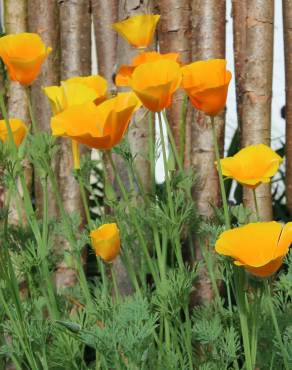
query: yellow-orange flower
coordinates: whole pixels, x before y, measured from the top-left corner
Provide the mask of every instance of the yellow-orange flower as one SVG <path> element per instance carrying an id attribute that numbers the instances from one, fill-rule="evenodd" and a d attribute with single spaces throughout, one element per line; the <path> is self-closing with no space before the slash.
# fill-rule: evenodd
<path id="1" fill-rule="evenodd" d="M 0 38 L 0 56 L 7 67 L 10 79 L 18 82 L 24 85 L 30 85 L 37 77 L 40 72 L 41 66 L 44 61 L 52 50 L 50 47 L 46 48 L 39 35 L 32 33 L 21 33 L 19 34 L 14 34 L 5 36 Z"/>
<path id="2" fill-rule="evenodd" d="M 141 101 L 146 108 L 153 112 L 158 112 L 167 107 L 171 104 L 173 95 L 180 85 L 181 81 L 181 73 L 179 64 L 171 60 L 159 60 L 157 61 L 144 63 L 138 66 L 133 73 L 130 80 L 130 85 Z"/>
<path id="3" fill-rule="evenodd" d="M 120 93 L 115 97 L 104 102 L 97 106 L 91 102 L 79 105 L 72 106 L 51 118 L 51 124 L 52 132 L 54 136 L 61 136 L 68 137 L 80 143 L 96 149 L 110 149 L 121 141 L 127 129 L 133 114 L 141 105 L 141 103 L 134 93 Z"/>
<path id="4" fill-rule="evenodd" d="M 10 126 L 12 131 L 14 141 L 17 147 L 21 144 L 24 139 L 26 135 L 28 130 L 27 127 L 24 122 L 18 119 L 9 119 Z M 9 135 L 7 127 L 5 120 L 0 120 L 0 139 L 3 143 L 4 142 L 9 140 Z"/>
<path id="5" fill-rule="evenodd" d="M 253 223 L 226 231 L 222 233 L 216 243 L 215 248 L 216 252 L 223 255 L 232 257 L 235 261 L 233 262 L 238 266 L 242 266 L 254 275 L 262 277 L 268 277 L 277 271 L 280 267 L 284 257 L 287 253 L 292 242 L 292 222 L 287 223 L 284 227 L 279 223 L 273 221 L 271 222 Z"/>
<path id="6" fill-rule="evenodd" d="M 243 185 L 251 188 L 255 188 L 262 183 L 266 183 L 270 182 L 270 178 L 277 172 L 283 159 L 269 147 L 263 144 L 257 144 L 255 145 L 251 145 L 242 149 L 232 157 L 227 157 L 220 160 L 223 175 L 234 179 Z"/>
<path id="7" fill-rule="evenodd" d="M 46 94 L 50 101 L 53 113 L 56 114 L 66 109 L 71 106 L 83 104 L 87 102 L 94 102 L 95 104 L 99 104 L 105 100 L 107 95 L 107 83 L 105 79 L 98 75 L 82 77 L 73 77 L 66 80 L 61 83 L 61 86 L 51 86 L 43 88 L 44 93 Z"/>
<path id="8" fill-rule="evenodd" d="M 142 15 L 137 15 L 129 18 L 123 21 L 115 23 L 111 26 L 130 44 L 136 48 L 146 48 L 151 44 L 156 27 L 157 23 L 160 19 L 160 15 L 148 14 L 144 14 Z"/>
<path id="9" fill-rule="evenodd" d="M 215 60 L 198 61 L 182 67 L 182 85 L 190 99 L 191 103 L 199 110 L 203 111 L 205 114 L 213 116 L 218 114 L 225 106 L 227 97 L 228 86 L 232 76 L 230 71 L 226 70 L 226 61 L 223 59 L 213 59 Z"/>
<path id="10" fill-rule="evenodd" d="M 136 67 L 141 64 L 148 62 L 153 62 L 159 60 L 172 60 L 178 63 L 180 62 L 180 57 L 178 53 L 171 53 L 161 54 L 155 51 L 150 51 L 152 52 L 144 52 L 137 55 L 132 59 L 132 64 L 130 65 L 121 65 L 115 79 L 115 82 L 117 86 L 128 86 L 130 81 L 131 76 Z"/>
<path id="11" fill-rule="evenodd" d="M 107 262 L 111 262 L 116 258 L 119 253 L 120 249 L 120 233 L 116 223 L 108 223 L 110 224 L 105 224 L 94 230 L 90 234 L 91 239 L 93 248 L 97 256 L 101 257 L 101 258 Z"/>

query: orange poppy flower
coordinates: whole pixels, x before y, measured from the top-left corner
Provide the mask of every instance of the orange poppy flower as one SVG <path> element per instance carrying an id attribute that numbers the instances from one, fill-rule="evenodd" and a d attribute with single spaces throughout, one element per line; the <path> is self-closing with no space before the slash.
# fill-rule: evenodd
<path id="1" fill-rule="evenodd" d="M 251 188 L 255 188 L 262 183 L 266 183 L 270 182 L 270 178 L 277 172 L 283 159 L 269 147 L 263 144 L 257 144 L 255 145 L 251 145 L 242 149 L 232 157 L 227 157 L 220 160 L 223 175 L 234 179 L 243 185 Z"/>
<path id="2" fill-rule="evenodd" d="M 167 107 L 171 104 L 173 95 L 180 85 L 181 81 L 181 73 L 179 64 L 171 60 L 159 60 L 157 61 L 144 63 L 138 66 L 133 73 L 130 80 L 130 85 L 141 101 L 146 108 L 153 112 L 158 112 Z"/>
<path id="3" fill-rule="evenodd" d="M 94 102 L 95 104 L 99 104 L 105 100 L 107 95 L 107 83 L 105 79 L 98 75 L 93 76 L 81 77 L 76 77 L 70 78 L 65 81 L 62 81 L 61 86 L 51 86 L 43 88 L 44 92 L 49 99 L 52 109 L 53 113 L 56 114 L 62 111 L 71 106 L 75 105 L 79 105 L 88 102 Z"/>
<path id="4" fill-rule="evenodd" d="M 156 27 L 157 23 L 160 19 L 160 15 L 148 14 L 144 14 L 142 15 L 137 15 L 129 18 L 123 21 L 115 23 L 111 26 L 130 44 L 136 48 L 146 48 L 151 44 Z"/>
<path id="5" fill-rule="evenodd" d="M 10 126 L 12 131 L 14 141 L 17 147 L 21 144 L 25 137 L 28 131 L 27 127 L 24 122 L 18 119 L 9 119 Z M 8 141 L 9 137 L 9 135 L 7 127 L 5 120 L 0 120 L 0 139 L 3 143 L 4 142 Z"/>
<path id="6" fill-rule="evenodd" d="M 41 66 L 44 61 L 53 49 L 49 48 L 46 48 L 39 35 L 32 33 L 22 33 L 18 34 L 8 35 L 0 38 L 0 56 L 7 67 L 10 79 L 18 82 L 23 85 L 29 85 L 36 79 L 40 72 Z"/>
<path id="7" fill-rule="evenodd" d="M 115 79 L 115 82 L 117 86 L 128 86 L 130 81 L 130 78 L 133 72 L 138 65 L 148 62 L 153 62 L 159 60 L 167 59 L 168 60 L 172 60 L 178 63 L 180 63 L 179 57 L 180 59 L 180 57 L 178 53 L 171 53 L 161 54 L 155 51 L 151 51 L 153 52 L 144 52 L 137 55 L 132 59 L 132 64 L 130 65 L 121 65 Z"/>
<path id="8" fill-rule="evenodd" d="M 79 105 L 72 106 L 51 118 L 51 124 L 52 132 L 54 136 L 61 136 L 68 137 L 80 143 L 96 149 L 110 149 L 121 141 L 127 129 L 133 114 L 141 105 L 141 103 L 134 93 L 120 93 L 115 97 L 104 102 L 97 106 L 91 102 Z"/>
<path id="9" fill-rule="evenodd" d="M 282 224 L 273 221 L 269 222 L 253 223 L 240 227 L 225 231 L 221 234 L 215 245 L 216 252 L 223 255 L 232 257 L 235 261 L 233 262 L 238 266 L 242 266 L 254 275 L 262 277 L 268 277 L 277 271 L 280 267 L 284 257 L 287 253 L 292 242 L 292 222 L 287 223 L 283 228 Z"/>
<path id="10" fill-rule="evenodd" d="M 90 234 L 91 239 L 93 248 L 97 256 L 101 257 L 104 261 L 109 262 L 113 261 L 119 253 L 120 249 L 120 233 L 116 223 L 108 223 L 110 224 L 105 224 L 94 230 Z"/>
<path id="11" fill-rule="evenodd" d="M 213 59 L 215 60 L 200 61 L 192 63 L 183 67 L 182 68 L 182 85 L 190 99 L 191 103 L 199 110 L 203 111 L 205 114 L 213 116 L 217 115 L 225 106 L 227 97 L 228 86 L 232 76 L 230 71 L 226 70 L 226 61 L 222 59 Z"/>

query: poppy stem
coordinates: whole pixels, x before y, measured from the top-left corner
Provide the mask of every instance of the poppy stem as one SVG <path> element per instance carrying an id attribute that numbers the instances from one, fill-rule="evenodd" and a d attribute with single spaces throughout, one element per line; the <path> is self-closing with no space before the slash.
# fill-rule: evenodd
<path id="1" fill-rule="evenodd" d="M 254 189 L 252 189 L 253 193 L 254 202 L 255 206 L 256 216 L 258 222 L 260 221 L 260 217 L 258 205 L 256 193 L 256 190 Z"/>
<path id="2" fill-rule="evenodd" d="M 149 121 L 149 159 L 150 165 L 151 181 L 151 185 L 152 193 L 154 196 L 155 192 L 156 185 L 155 174 L 155 132 L 154 128 L 155 126 L 153 118 L 153 113 L 149 111 L 148 113 Z"/>
<path id="3" fill-rule="evenodd" d="M 270 313 L 273 323 L 278 343 L 280 347 L 282 353 L 284 364 L 285 369 L 288 370 L 290 369 L 288 361 L 288 354 L 283 342 L 282 338 L 277 319 L 274 309 L 270 288 L 267 279 L 264 282 L 264 286 L 269 309 Z"/>
<path id="4" fill-rule="evenodd" d="M 134 226 L 136 230 L 139 241 L 140 242 L 145 256 L 147 261 L 148 267 L 151 273 L 156 284 L 157 284 L 159 280 L 158 279 L 157 271 L 152 261 L 148 248 L 147 244 L 144 238 L 139 225 L 135 212 L 133 212 L 128 195 L 125 188 L 120 176 L 117 170 L 110 151 L 106 151 L 107 155 L 112 168 L 123 198 L 128 207 L 129 213 L 133 221 Z"/>
<path id="5" fill-rule="evenodd" d="M 162 111 L 163 118 L 165 122 L 167 130 L 167 133 L 172 150 L 176 161 L 179 169 L 181 171 L 183 171 L 183 167 L 180 156 L 179 156 L 178 152 L 172 131 L 169 124 L 165 110 Z M 158 113 L 158 114 L 160 118 L 160 113 Z"/>
<path id="6" fill-rule="evenodd" d="M 35 135 L 38 131 L 34 114 L 33 109 L 32 101 L 31 96 L 29 89 L 30 88 L 26 88 L 25 91 L 26 91 L 28 106 L 29 113 L 31 120 L 33 131 L 33 132 Z"/>
<path id="7" fill-rule="evenodd" d="M 186 122 L 188 107 L 188 97 L 186 94 L 183 99 L 179 128 L 179 132 L 180 152 L 180 161 L 182 164 L 183 165 L 184 164 L 185 156 L 186 135 Z"/>
<path id="8" fill-rule="evenodd" d="M 220 156 L 217 138 L 216 132 L 215 121 L 213 116 L 211 116 L 211 124 L 212 128 L 213 140 L 214 147 L 218 173 L 219 177 L 219 181 L 222 199 L 224 212 L 224 216 L 226 229 L 230 229 L 231 227 L 230 217 L 229 214 L 227 198 L 224 183 L 222 172 L 222 169 L 220 160 Z"/>

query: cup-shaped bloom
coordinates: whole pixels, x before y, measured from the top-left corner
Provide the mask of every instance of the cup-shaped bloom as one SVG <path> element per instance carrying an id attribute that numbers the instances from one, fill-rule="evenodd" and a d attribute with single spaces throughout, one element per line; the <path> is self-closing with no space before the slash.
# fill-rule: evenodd
<path id="1" fill-rule="evenodd" d="M 251 145 L 242 149 L 232 157 L 227 157 L 220 160 L 223 175 L 229 177 L 250 188 L 255 188 L 262 183 L 266 183 L 270 182 L 270 178 L 277 172 L 283 159 L 269 147 L 263 144 L 254 144 L 256 145 Z"/>
<path id="2" fill-rule="evenodd" d="M 160 15 L 150 14 L 144 14 L 131 17 L 123 21 L 115 23 L 111 26 L 130 44 L 136 48 L 144 48 L 148 47 L 151 43 L 153 38 L 157 23 L 160 19 Z"/>
<path id="3" fill-rule="evenodd" d="M 105 79 L 98 75 L 94 76 L 80 77 L 73 77 L 61 83 L 61 86 L 51 86 L 43 88 L 44 93 L 45 93 L 49 100 L 52 108 L 53 113 L 56 114 L 66 109 L 71 106 L 78 105 L 88 102 L 93 102 L 98 105 L 106 99 L 107 89 L 107 83 Z"/>
<path id="4" fill-rule="evenodd" d="M 17 147 L 21 144 L 24 139 L 26 135 L 28 130 L 27 127 L 24 122 L 18 119 L 9 119 L 9 121 L 11 129 L 13 135 L 13 139 Z M 5 142 L 9 140 L 9 135 L 7 126 L 5 120 L 0 120 L 0 141 Z"/>
<path id="5" fill-rule="evenodd" d="M 159 61 L 143 63 L 136 68 L 131 77 L 130 84 L 133 90 L 146 108 L 153 112 L 159 112 L 163 109 L 171 105 L 173 95 L 180 85 L 181 81 L 181 73 L 179 64 L 171 60 L 157 60 Z"/>
<path id="6" fill-rule="evenodd" d="M 223 59 L 213 59 L 215 60 L 198 61 L 182 67 L 182 86 L 185 90 L 195 108 L 204 112 L 205 114 L 213 116 L 217 115 L 225 106 L 228 92 L 228 86 L 232 76 L 230 71 L 226 70 L 226 61 Z"/>
<path id="7" fill-rule="evenodd" d="M 40 72 L 42 64 L 52 50 L 50 47 L 46 48 L 39 35 L 32 33 L 21 33 L 19 34 L 12 34 L 0 38 L 0 55 L 7 68 L 11 80 L 16 81 L 23 85 L 29 85 L 36 79 Z"/>
<path id="8" fill-rule="evenodd" d="M 292 222 L 287 223 L 285 226 L 277 222 L 267 222 L 253 223 L 240 227 L 225 231 L 221 234 L 215 245 L 216 252 L 223 255 L 232 257 L 236 266 L 242 266 L 254 275 L 262 277 L 268 277 L 277 271 L 280 267 L 284 257 L 287 253 L 292 242 Z"/>
<path id="9" fill-rule="evenodd" d="M 131 76 L 137 66 L 147 62 L 154 62 L 160 60 L 172 60 L 178 63 L 180 62 L 180 57 L 178 53 L 169 53 L 161 54 L 155 51 L 147 52 L 140 53 L 133 58 L 131 65 L 121 65 L 115 79 L 116 86 L 128 86 L 130 81 Z"/>
<path id="10" fill-rule="evenodd" d="M 120 249 L 120 233 L 116 223 L 108 223 L 110 224 L 105 224 L 94 230 L 90 234 L 92 245 L 95 252 L 97 256 L 101 257 L 104 261 L 109 262 L 113 261 L 119 253 Z"/>
<path id="11" fill-rule="evenodd" d="M 104 102 L 97 106 L 92 101 L 84 104 L 72 106 L 60 113 L 52 117 L 51 122 L 52 132 L 54 136 L 62 136 L 70 138 L 75 141 L 93 148 L 106 150 L 110 149 L 121 141 L 127 129 L 133 114 L 142 104 L 133 92 L 121 93 L 115 97 Z"/>

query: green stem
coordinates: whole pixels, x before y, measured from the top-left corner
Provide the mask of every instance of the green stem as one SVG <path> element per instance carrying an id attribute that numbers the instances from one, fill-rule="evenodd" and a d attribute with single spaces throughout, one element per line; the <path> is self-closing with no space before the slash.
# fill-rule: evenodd
<path id="1" fill-rule="evenodd" d="M 11 148 L 13 157 L 15 161 L 16 165 L 20 167 L 20 172 L 19 176 L 23 193 L 24 206 L 26 213 L 28 222 L 31 228 L 37 243 L 39 255 L 45 256 L 46 246 L 43 241 L 40 231 L 38 223 L 32 204 L 29 190 L 27 185 L 22 166 L 19 165 L 18 150 L 15 144 L 4 100 L 3 92 L 0 92 L 0 105 L 1 111 L 7 127 L 8 133 L 9 144 Z M 46 285 L 49 298 L 48 304 L 48 308 L 53 318 L 58 319 L 58 314 L 57 305 L 53 287 L 52 282 L 49 275 L 49 270 L 47 264 L 46 258 L 42 259 L 41 269 L 42 277 Z"/>
<path id="2" fill-rule="evenodd" d="M 155 192 L 156 185 L 155 174 L 155 131 L 154 129 L 155 125 L 153 121 L 153 113 L 149 111 L 149 159 L 150 165 L 151 183 L 151 187 L 152 193 L 154 196 Z"/>
<path id="3" fill-rule="evenodd" d="M 180 149 L 180 161 L 183 165 L 184 163 L 185 152 L 186 134 L 186 124 L 188 101 L 188 97 L 186 94 L 183 99 L 181 114 L 180 121 L 179 129 Z"/>
<path id="4" fill-rule="evenodd" d="M 171 191 L 169 174 L 167 162 L 166 147 L 163 130 L 162 119 L 161 111 L 159 114 L 158 112 L 159 123 L 160 135 L 160 139 L 161 143 L 163 160 L 165 176 L 166 189 L 167 191 L 168 203 L 171 217 L 173 220 L 174 214 L 174 208 L 172 196 Z"/>
<path id="5" fill-rule="evenodd" d="M 86 193 L 82 179 L 80 171 L 80 169 L 76 169 L 76 176 L 78 180 L 80 191 L 81 196 L 83 204 L 83 206 L 87 223 L 90 229 L 92 223 L 90 215 L 90 212 L 87 198 Z"/>
<path id="6" fill-rule="evenodd" d="M 214 118 L 215 117 L 211 116 L 211 123 L 212 129 L 213 141 L 218 172 L 222 199 L 224 212 L 225 223 L 226 229 L 230 229 L 231 228 L 231 224 L 229 214 L 227 198 L 224 183 L 222 172 L 222 169 L 220 159 L 220 155 L 218 145 L 216 130 Z"/>
<path id="7" fill-rule="evenodd" d="M 162 118 L 161 112 L 158 113 L 159 122 L 160 136 L 162 151 L 163 160 L 165 176 L 166 190 L 167 191 L 168 205 L 170 213 L 170 218 L 171 218 L 173 222 L 175 218 L 174 205 L 171 190 L 169 174 L 167 162 L 166 147 L 163 131 Z M 184 265 L 181 252 L 181 247 L 178 233 L 175 233 L 176 236 L 172 242 L 174 245 L 177 259 L 180 269 L 184 269 Z M 175 147 L 175 143 L 173 142 L 174 147 Z M 178 155 L 177 153 L 177 157 L 178 159 Z"/>
<path id="8" fill-rule="evenodd" d="M 76 241 L 73 229 L 72 228 L 70 219 L 64 207 L 58 187 L 55 176 L 50 166 L 47 163 L 47 171 L 52 187 L 54 193 L 56 198 L 57 204 L 61 214 L 61 216 L 65 224 L 67 233 L 69 240 L 70 245 L 75 249 Z M 88 286 L 87 281 L 81 260 L 81 255 L 79 251 L 78 252 L 75 261 L 76 261 L 78 272 L 80 284 L 83 291 L 84 296 L 88 305 L 90 309 L 94 310 L 94 306 L 93 302 Z"/>
<path id="9" fill-rule="evenodd" d="M 110 150 L 107 153 L 109 161 L 113 170 L 116 179 L 122 195 L 126 204 L 127 204 L 129 212 L 134 224 L 137 234 L 140 243 L 147 261 L 148 267 L 152 275 L 154 280 L 157 284 L 158 278 L 156 270 L 150 255 L 149 252 L 148 247 L 145 241 L 138 222 L 135 212 L 133 212 L 128 195 L 125 188 L 123 183 L 114 163 Z"/>
<path id="10" fill-rule="evenodd" d="M 254 189 L 251 190 L 253 190 L 253 194 L 254 202 L 256 213 L 256 217 L 258 222 L 260 221 L 260 217 L 258 205 L 256 193 L 255 187 Z"/>
<path id="11" fill-rule="evenodd" d="M 288 354 L 284 345 L 279 327 L 272 300 L 271 295 L 270 288 L 266 279 L 264 282 L 264 286 L 269 309 L 272 320 L 274 327 L 278 343 L 279 343 L 283 358 L 284 364 L 285 369 L 288 370 L 290 369 L 288 361 Z"/>
<path id="12" fill-rule="evenodd" d="M 240 320 L 241 330 L 243 342 L 244 351 L 245 355 L 246 367 L 247 370 L 253 370 L 251 354 L 251 350 L 249 334 L 248 323 L 248 319 L 246 302 L 245 291 L 245 272 L 240 269 L 236 269 L 235 273 L 235 277 L 236 283 L 235 290 L 239 316 Z"/>
<path id="13" fill-rule="evenodd" d="M 28 105 L 29 115 L 30 115 L 33 131 L 33 132 L 35 135 L 38 131 L 37 124 L 36 126 L 36 121 L 34 115 L 32 104 L 32 101 L 30 92 L 28 87 L 27 86 L 26 91 Z"/>
<path id="14" fill-rule="evenodd" d="M 183 171 L 183 167 L 180 156 L 179 155 L 175 142 L 170 126 L 167 118 L 165 110 L 163 111 L 162 111 L 163 118 L 165 122 L 167 130 L 167 134 L 169 139 L 172 150 L 179 169 L 181 171 Z M 159 114 L 158 112 L 159 117 L 161 117 L 161 111 Z"/>

